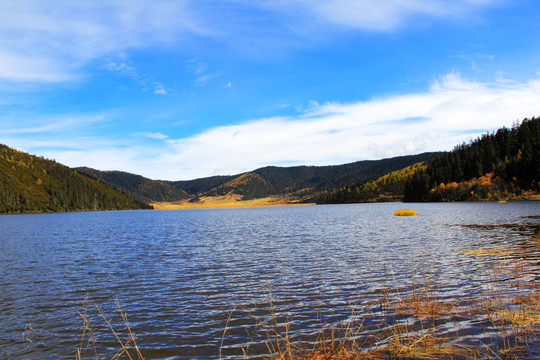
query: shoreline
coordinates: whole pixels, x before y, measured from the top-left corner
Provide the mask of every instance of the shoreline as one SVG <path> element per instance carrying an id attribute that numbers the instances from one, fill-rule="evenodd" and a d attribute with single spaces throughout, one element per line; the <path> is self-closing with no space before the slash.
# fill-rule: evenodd
<path id="1" fill-rule="evenodd" d="M 187 199 L 171 202 L 153 202 L 149 204 L 156 210 L 189 209 L 222 208 L 262 207 L 279 206 L 296 206 L 317 205 L 317 202 L 302 202 L 306 199 L 299 199 L 289 200 L 283 197 L 276 197 L 270 196 L 268 197 L 244 200 L 242 195 L 234 194 L 230 195 L 211 197 L 211 196 L 199 198 L 197 202 L 192 199 Z M 499 199 L 489 199 L 473 200 L 457 201 L 460 202 L 491 202 L 534 201 L 540 201 L 540 194 L 518 197 L 511 197 Z M 338 203 L 334 204 L 373 203 L 398 202 L 405 203 L 402 201 L 367 201 L 366 202 Z M 444 204 L 444 201 L 439 202 Z"/>

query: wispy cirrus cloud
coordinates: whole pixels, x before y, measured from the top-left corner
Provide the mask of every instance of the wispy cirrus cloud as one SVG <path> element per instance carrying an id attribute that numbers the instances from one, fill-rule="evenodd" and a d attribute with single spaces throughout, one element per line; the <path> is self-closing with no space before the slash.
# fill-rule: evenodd
<path id="1" fill-rule="evenodd" d="M 147 91 L 150 91 L 158 95 L 167 95 L 168 93 L 164 86 L 161 82 L 155 81 L 152 76 L 142 76 L 134 65 L 131 65 L 124 61 L 120 61 L 118 62 L 110 60 L 103 65 L 101 69 L 120 74 L 120 75 L 128 77 L 141 87 Z M 121 57 L 125 58 L 125 54 Z"/>
<path id="2" fill-rule="evenodd" d="M 70 134 L 75 131 L 83 131 L 101 124 L 105 123 L 110 120 L 110 114 L 103 113 L 101 114 L 69 114 L 57 115 L 13 114 L 5 113 L 0 116 L 0 121 L 3 125 L 0 129 L 0 137 L 10 134 L 27 134 L 39 136 L 52 135 L 64 136 L 66 134 Z"/>
<path id="3" fill-rule="evenodd" d="M 329 28 L 320 24 L 335 25 L 363 30 L 381 32 L 391 31 L 403 26 L 411 19 L 417 16 L 455 19 L 473 13 L 480 8 L 497 4 L 501 0 L 457 0 L 450 2 L 443 0 L 388 0 L 376 2 L 365 0 L 277 0 L 256 2 L 244 0 L 211 4 L 192 0 L 127 1 L 123 0 L 113 2 L 104 0 L 87 1 L 46 0 L 42 1 L 4 1 L 0 3 L 0 81 L 50 83 L 72 80 L 80 76 L 81 68 L 93 60 L 132 49 L 143 49 L 153 46 L 166 45 L 181 49 L 194 39 L 210 38 L 231 47 L 242 46 L 248 51 L 263 47 L 268 50 L 277 44 L 299 44 L 291 38 L 314 39 Z M 206 73 L 198 77 L 199 84 L 218 75 Z M 251 9 L 256 12 L 246 15 L 242 7 Z"/>
<path id="4" fill-rule="evenodd" d="M 207 64 L 196 59 L 189 59 L 186 63 L 186 67 L 189 71 L 193 73 L 194 77 L 194 84 L 198 87 L 203 86 L 209 81 L 217 77 L 221 76 L 221 74 L 217 72 L 213 72 L 208 70 L 208 64 Z"/>
<path id="5" fill-rule="evenodd" d="M 500 0 L 457 0 L 453 1 L 439 0 L 385 0 L 381 1 L 361 0 L 352 1 L 348 0 L 270 0 L 262 2 L 262 5 L 280 12 L 292 13 L 299 19 L 313 19 L 313 15 L 319 23 L 327 23 L 370 31 L 379 32 L 392 31 L 403 26 L 409 21 L 420 16 L 443 19 L 457 19 L 469 17 L 477 10 L 483 7 L 497 5 Z"/>
<path id="6" fill-rule="evenodd" d="M 59 0 L 48 0 L 44 1 L 0 1 L 0 43 L 2 50 L 0 57 L 0 80 L 30 82 L 58 82 L 75 78 L 80 67 L 92 60 L 111 53 L 116 53 L 132 48 L 140 48 L 153 44 L 164 44 L 180 40 L 183 33 L 203 35 L 206 31 L 196 14 L 190 9 L 188 0 L 134 1 L 121 0 L 113 2 L 101 0 L 87 2 Z"/>

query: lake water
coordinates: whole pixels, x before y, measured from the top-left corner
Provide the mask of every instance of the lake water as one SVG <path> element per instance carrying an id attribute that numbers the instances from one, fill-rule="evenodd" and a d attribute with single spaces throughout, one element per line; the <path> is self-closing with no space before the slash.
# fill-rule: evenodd
<path id="1" fill-rule="evenodd" d="M 0 359 L 73 359 L 80 344 L 83 326 L 82 313 L 90 320 L 97 351 L 105 358 L 112 358 L 111 349 L 118 347 L 96 309 L 96 304 L 121 334 L 122 326 L 116 307 L 117 302 L 127 314 L 130 326 L 146 359 L 218 359 L 220 347 L 224 356 L 242 358 L 242 348 L 251 354 L 266 350 L 261 327 L 275 310 L 277 325 L 287 321 L 291 327 L 291 336 L 308 338 L 325 324 L 333 324 L 346 319 L 354 307 L 377 314 L 381 293 L 386 289 L 406 289 L 429 278 L 439 293 L 450 298 L 474 296 L 488 284 L 486 263 L 502 258 L 521 264 L 523 281 L 537 284 L 540 277 L 540 245 L 532 240 L 540 223 L 540 202 L 511 202 L 506 204 L 482 203 L 406 204 L 418 212 L 417 217 L 394 217 L 393 212 L 405 205 L 396 203 L 285 207 L 36 214 L 0 216 Z M 505 249 L 487 256 L 479 256 L 469 251 L 476 249 Z M 467 333 L 473 338 L 479 334 L 470 329 Z"/>

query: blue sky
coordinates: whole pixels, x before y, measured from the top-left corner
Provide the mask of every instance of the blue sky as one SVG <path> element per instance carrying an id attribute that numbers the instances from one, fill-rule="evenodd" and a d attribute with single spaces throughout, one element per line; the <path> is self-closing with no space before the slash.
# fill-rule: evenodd
<path id="1" fill-rule="evenodd" d="M 384 1 L 308 0 L 178 0 L 66 1 L 56 0 L 0 1 L 0 142 L 24 151 L 54 159 L 69 166 L 88 166 L 103 170 L 123 170 L 156 179 L 182 180 L 219 174 L 235 174 L 268 165 L 327 165 L 439 150 L 450 150 L 457 144 L 526 117 L 540 116 L 540 3 L 536 0 L 388 0 Z"/>

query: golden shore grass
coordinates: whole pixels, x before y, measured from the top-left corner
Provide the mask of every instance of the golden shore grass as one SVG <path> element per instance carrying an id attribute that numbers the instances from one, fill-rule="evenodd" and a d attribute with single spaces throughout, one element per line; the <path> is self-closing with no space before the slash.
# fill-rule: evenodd
<path id="1" fill-rule="evenodd" d="M 490 263 L 486 262 L 487 287 L 473 297 L 453 297 L 449 299 L 440 296 L 441 292 L 431 282 L 428 276 L 424 284 L 413 285 L 405 291 L 388 286 L 379 300 L 384 316 L 377 326 L 368 328 L 364 326 L 374 314 L 358 312 L 351 317 L 354 321 L 328 329 L 322 327 L 316 342 L 301 344 L 298 340 L 292 341 L 289 336 L 290 332 L 286 325 L 280 325 L 275 321 L 267 336 L 269 355 L 263 358 L 271 360 L 376 359 L 526 359 L 532 358 L 531 348 L 537 356 L 540 343 L 540 284 L 530 272 L 527 263 L 516 258 L 509 258 L 510 250 L 506 248 L 494 247 L 487 249 L 461 252 L 465 256 L 490 255 Z M 455 324 L 462 321 L 480 324 L 485 334 L 476 334 L 477 341 L 465 340 L 459 337 L 460 330 Z M 539 236 L 538 231 L 529 239 L 536 244 Z M 447 330 L 455 326 L 453 331 Z"/>
<path id="2" fill-rule="evenodd" d="M 411 209 L 399 209 L 401 210 L 397 210 L 394 212 L 394 216 L 413 216 L 417 215 L 416 211 Z"/>
<path id="3" fill-rule="evenodd" d="M 225 208 L 248 207 L 282 206 L 295 205 L 312 205 L 315 203 L 301 203 L 297 200 L 291 201 L 281 197 L 269 197 L 247 200 L 243 200 L 242 195 L 233 194 L 233 195 L 206 197 L 202 197 L 196 202 L 190 202 L 189 200 L 185 200 L 174 202 L 158 202 L 150 204 L 156 209 L 182 209 L 205 208 Z"/>
<path id="4" fill-rule="evenodd" d="M 530 359 L 530 343 L 538 347 L 540 332 L 540 296 L 537 288 L 531 288 L 527 295 L 515 296 L 502 295 L 501 289 L 493 289 L 493 293 L 484 298 L 448 301 L 439 299 L 430 293 L 430 285 L 426 283 L 425 287 L 413 288 L 406 294 L 398 294 L 389 290 L 380 302 L 387 316 L 375 329 L 369 330 L 367 336 L 362 324 L 372 315 L 366 314 L 354 321 L 360 325 L 340 327 L 328 330 L 322 329 L 315 344 L 302 345 L 290 340 L 288 329 L 275 323 L 267 337 L 269 355 L 263 358 L 273 360 L 313 360 L 334 359 L 339 360 L 362 359 Z M 486 332 L 480 346 L 460 343 L 459 336 L 445 334 L 443 330 L 445 325 L 450 324 L 458 319 L 477 319 L 485 324 Z M 498 344 L 493 344 L 490 340 L 499 338 Z"/>

